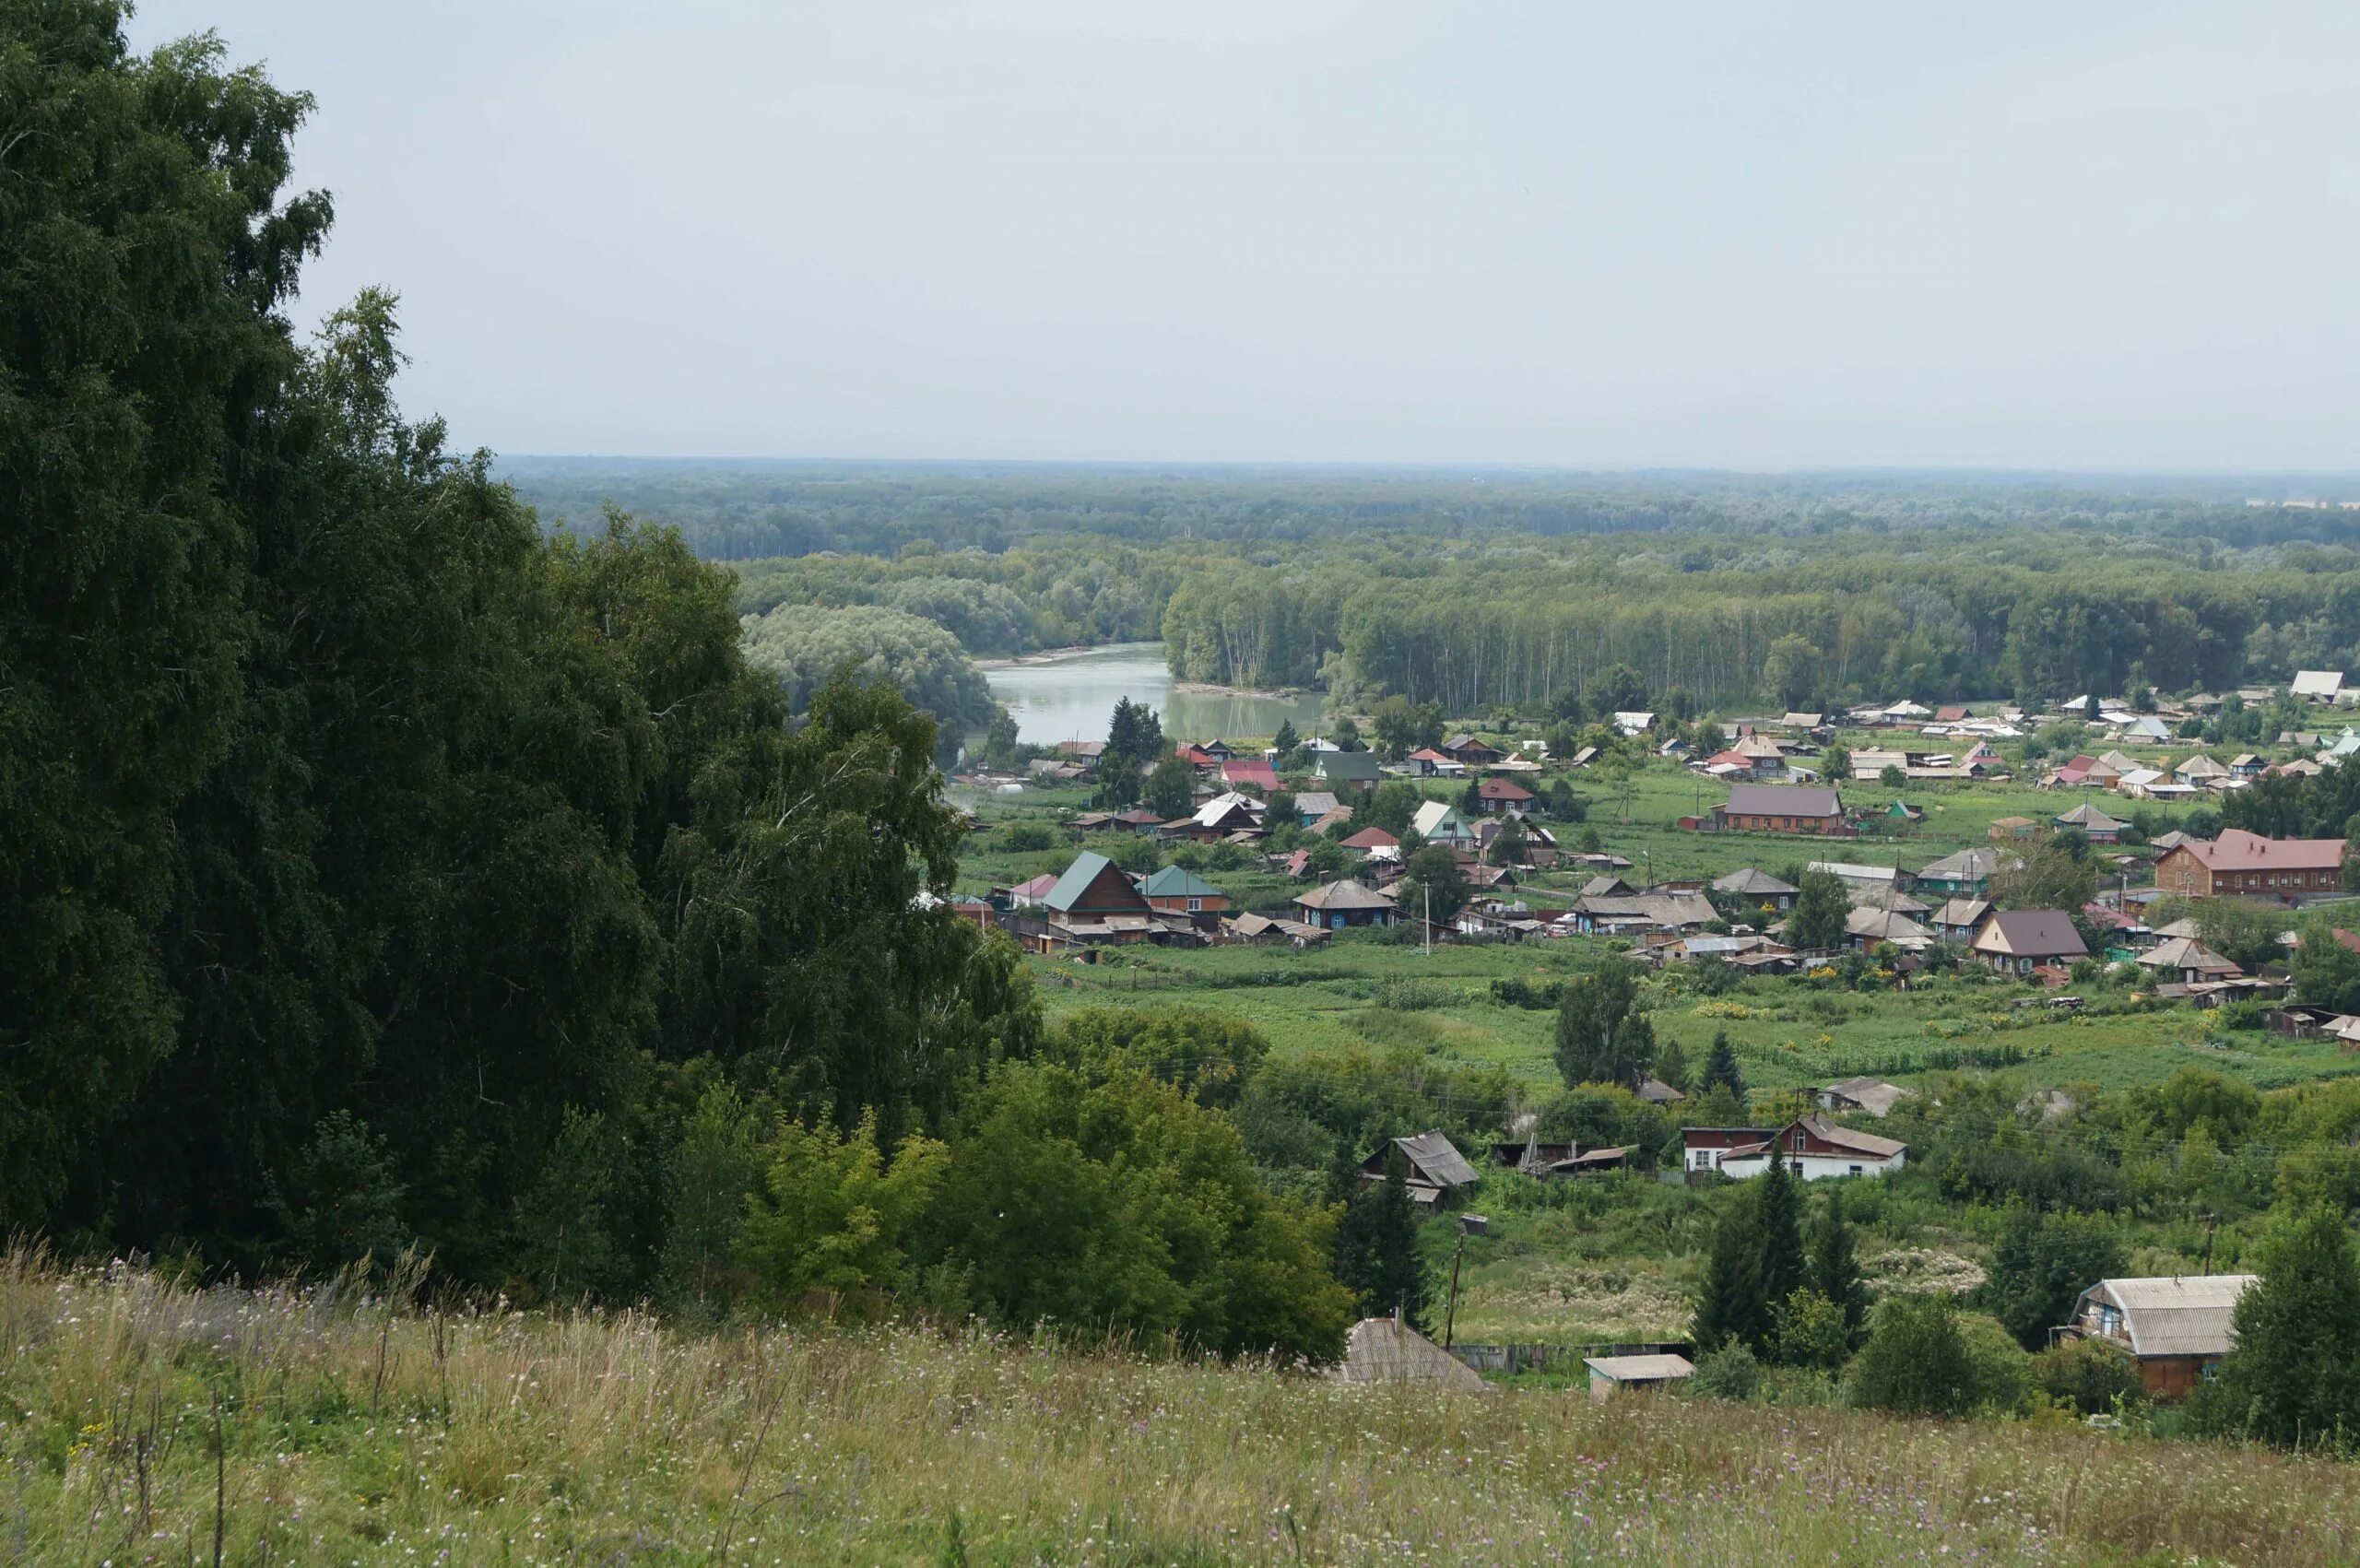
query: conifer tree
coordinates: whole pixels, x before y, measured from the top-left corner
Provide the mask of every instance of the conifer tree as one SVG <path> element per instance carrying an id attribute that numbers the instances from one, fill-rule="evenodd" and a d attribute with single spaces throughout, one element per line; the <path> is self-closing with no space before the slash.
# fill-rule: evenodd
<path id="1" fill-rule="evenodd" d="M 1745 1091 L 1739 1066 L 1726 1031 L 1717 1029 L 1699 1087 L 1708 1091 L 1717 1087 L 1726 1089 L 1741 1105 Z"/>
<path id="2" fill-rule="evenodd" d="M 1407 1188 L 1407 1159 L 1396 1146 L 1389 1154 L 1384 1181 L 1352 1197 L 1338 1232 L 1337 1277 L 1354 1295 L 1362 1316 L 1381 1316 L 1400 1310 L 1406 1321 L 1422 1330 L 1426 1304 L 1422 1265 L 1417 1252 L 1418 1217 Z"/>
<path id="3" fill-rule="evenodd" d="M 1842 1312 L 1847 1349 L 1857 1348 L 1864 1338 L 1870 1297 L 1858 1263 L 1855 1232 L 1844 1210 L 1841 1184 L 1828 1184 L 1825 1202 L 1813 1227 L 1808 1271 L 1808 1285 Z"/>
<path id="4" fill-rule="evenodd" d="M 2360 1264 L 2356 1266 L 2352 1239 L 2339 1211 L 2323 1206 L 2275 1221 L 2261 1243 L 2259 1279 L 2242 1293 L 2233 1312 L 2234 1348 L 2199 1395 L 2193 1415 L 2200 1427 L 2214 1432 L 2245 1435 L 2283 1446 L 2349 1442 L 2360 1429 Z"/>

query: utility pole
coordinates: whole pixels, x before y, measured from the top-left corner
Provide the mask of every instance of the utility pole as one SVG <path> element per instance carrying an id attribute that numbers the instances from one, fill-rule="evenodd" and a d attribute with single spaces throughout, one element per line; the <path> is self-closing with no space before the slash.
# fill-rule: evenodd
<path id="1" fill-rule="evenodd" d="M 1446 1305 L 1445 1334 L 1443 1348 L 1446 1350 L 1452 1347 L 1455 1327 L 1455 1305 L 1459 1285 L 1460 1268 L 1466 1239 L 1470 1234 L 1484 1234 L 1487 1230 L 1487 1220 L 1483 1215 L 1463 1214 L 1459 1218 L 1457 1241 L 1455 1248 L 1450 1289 Z"/>
<path id="2" fill-rule="evenodd" d="M 1431 902 L 1431 887 L 1422 886 L 1422 902 L 1423 955 L 1430 959 L 1432 949 Z"/>

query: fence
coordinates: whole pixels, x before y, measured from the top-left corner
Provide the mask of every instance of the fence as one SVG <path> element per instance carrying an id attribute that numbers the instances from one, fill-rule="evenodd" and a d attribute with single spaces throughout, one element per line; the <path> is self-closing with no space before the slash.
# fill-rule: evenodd
<path id="1" fill-rule="evenodd" d="M 1692 1356 L 1693 1348 L 1687 1342 L 1647 1342 L 1575 1345 L 1486 1345 L 1455 1344 L 1448 1352 L 1474 1371 L 1504 1373 L 1570 1372 L 1577 1371 L 1586 1358 L 1667 1353 Z"/>

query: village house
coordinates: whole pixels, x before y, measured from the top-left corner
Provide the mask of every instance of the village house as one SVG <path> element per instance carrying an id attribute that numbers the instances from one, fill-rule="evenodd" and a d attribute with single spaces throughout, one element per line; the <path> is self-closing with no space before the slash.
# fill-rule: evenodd
<path id="1" fill-rule="evenodd" d="M 1929 923 L 1942 941 L 1969 942 L 1991 909 L 1988 900 L 1968 897 L 1953 897 L 1931 913 Z"/>
<path id="2" fill-rule="evenodd" d="M 1050 932 L 1035 939 L 1035 946 L 1044 952 L 1063 944 L 1127 944 L 1148 940 L 1160 927 L 1156 910 L 1130 878 L 1103 855 L 1085 851 L 1077 856 L 1040 902 Z"/>
<path id="3" fill-rule="evenodd" d="M 1766 907 L 1782 913 L 1790 909 L 1799 889 L 1752 867 L 1725 875 L 1712 883 L 1713 891 L 1741 900 L 1750 906 L 1757 908 Z"/>
<path id="4" fill-rule="evenodd" d="M 2111 844 L 2118 842 L 2124 824 L 2109 816 L 2093 805 L 2085 803 L 2056 817 L 2054 820 L 2057 825 L 2080 830 L 2092 844 Z"/>
<path id="5" fill-rule="evenodd" d="M 1632 737 L 1647 733 L 1655 727 L 1658 716 L 1651 711 L 1616 711 L 1611 716 L 1611 724 L 1622 736 Z"/>
<path id="6" fill-rule="evenodd" d="M 1714 831 L 1786 832 L 1837 836 L 1848 832 L 1839 796 L 1835 788 L 1815 786 L 1741 784 L 1732 786 L 1729 801 L 1714 808 L 1710 820 Z"/>
<path id="7" fill-rule="evenodd" d="M 1993 819 L 1987 830 L 1987 838 L 1995 843 L 2021 842 L 2036 836 L 2039 825 L 2035 819 L 2019 816 L 2008 816 Z"/>
<path id="8" fill-rule="evenodd" d="M 1522 813 L 1530 808 L 1535 798 L 1532 792 L 1507 779 L 1494 777 L 1482 779 L 1475 786 L 1481 809 L 1486 814 Z"/>
<path id="9" fill-rule="evenodd" d="M 1855 908 L 1847 918 L 1844 944 L 1864 952 L 1885 943 L 1906 950 L 1922 949 L 1935 940 L 1936 933 L 1904 914 L 1872 907 Z"/>
<path id="10" fill-rule="evenodd" d="M 2159 982 L 2194 985 L 2238 977 L 2245 972 L 2236 964 L 2206 947 L 2194 937 L 2176 937 L 2138 956 L 2137 962 Z"/>
<path id="11" fill-rule="evenodd" d="M 1991 878 L 2000 866 L 2000 853 L 1987 848 L 1968 848 L 1929 864 L 1917 874 L 1916 885 L 1926 892 L 1945 895 L 1980 895 L 1988 891 Z"/>
<path id="12" fill-rule="evenodd" d="M 1462 733 L 1446 739 L 1438 749 L 1445 757 L 1465 767 L 1489 767 L 1505 760 L 1505 753 L 1469 734 Z"/>
<path id="13" fill-rule="evenodd" d="M 1723 1136 L 1740 1129 L 1683 1129 L 1683 1149 L 1689 1170 L 1714 1169 L 1736 1180 L 1764 1174 L 1773 1158 L 1786 1164 L 1792 1174 L 1808 1181 L 1855 1176 L 1879 1176 L 1903 1168 L 1907 1146 L 1901 1141 L 1839 1126 L 1816 1111 L 1781 1127 L 1741 1140 L 1720 1141 Z"/>
<path id="14" fill-rule="evenodd" d="M 1268 917 L 1251 913 L 1242 913 L 1222 919 L 1222 933 L 1233 941 L 1252 946 L 1292 946 L 1298 949 L 1327 940 L 1330 933 L 1326 928 L 1290 919 Z"/>
<path id="15" fill-rule="evenodd" d="M 2240 829 L 2225 829 L 2212 841 L 2189 840 L 2167 851 L 2156 863 L 2155 882 L 2157 889 L 2192 898 L 2243 896 L 2293 902 L 2338 890 L 2345 842 L 2339 839 L 2314 840 L 2268 839 Z"/>
<path id="16" fill-rule="evenodd" d="M 1650 933 L 1678 934 L 1697 930 L 1719 917 L 1708 900 L 1699 893 L 1648 892 L 1614 896 L 1582 896 L 1575 901 L 1571 911 L 1576 930 L 1588 935 L 1645 935 Z"/>
<path id="17" fill-rule="evenodd" d="M 1396 900 L 1352 878 L 1337 880 L 1299 895 L 1291 902 L 1302 914 L 1305 923 L 1332 929 L 1363 926 L 1391 926 L 1397 918 L 1398 907 Z"/>
<path id="18" fill-rule="evenodd" d="M 1433 1130 L 1422 1134 L 1388 1139 L 1361 1163 L 1357 1175 L 1362 1185 L 1371 1185 L 1384 1181 L 1393 1152 L 1398 1149 L 1407 1164 L 1406 1184 L 1412 1200 L 1431 1207 L 1463 1189 L 1471 1189 L 1480 1179 L 1477 1172 L 1442 1130 Z"/>
<path id="19" fill-rule="evenodd" d="M 1856 1077 L 1818 1089 L 1814 1096 L 1821 1109 L 1841 1113 L 1859 1113 L 1881 1118 L 1885 1117 L 1901 1099 L 1914 1097 L 1915 1091 L 1870 1077 Z"/>
<path id="20" fill-rule="evenodd" d="M 2346 686 L 2343 673 L 2340 671 L 2300 670 L 2295 673 L 2289 693 L 2297 700 L 2322 704 L 2335 704 L 2350 700 L 2354 693 Z"/>
<path id="21" fill-rule="evenodd" d="M 1256 797 L 1233 790 L 1214 796 L 1200 805 L 1191 816 L 1165 824 L 1160 831 L 1165 838 L 1185 838 L 1209 843 L 1234 833 L 1255 831 L 1260 828 L 1265 804 Z"/>
<path id="22" fill-rule="evenodd" d="M 2206 1371 L 2226 1356 L 2233 1344 L 2233 1312 L 2240 1296 L 2258 1278 L 2252 1274 L 2105 1279 L 2082 1292 L 2065 1332 L 2069 1337 L 2103 1338 L 2124 1349 L 2136 1362 L 2144 1392 L 2154 1400 L 2177 1400 L 2191 1395 Z"/>
<path id="23" fill-rule="evenodd" d="M 1274 767 L 1270 762 L 1259 760 L 1233 760 L 1221 762 L 1221 771 L 1222 780 L 1233 789 L 1250 788 L 1267 796 L 1277 791 L 1278 782 Z"/>
<path id="24" fill-rule="evenodd" d="M 1474 832 L 1455 807 L 1445 801 L 1428 801 L 1422 804 L 1413 816 L 1411 827 L 1425 843 L 1444 844 L 1453 848 L 1471 850 L 1476 843 Z"/>
<path id="25" fill-rule="evenodd" d="M 1322 751 L 1315 758 L 1312 770 L 1313 776 L 1337 792 L 1364 793 L 1374 788 L 1380 777 L 1380 766 L 1375 754 L 1364 751 Z"/>
<path id="26" fill-rule="evenodd" d="M 1340 846 L 1369 859 L 1398 859 L 1401 840 L 1384 829 L 1373 824 L 1354 832 L 1339 841 Z"/>
<path id="27" fill-rule="evenodd" d="M 1303 791 L 1295 793 L 1293 797 L 1298 816 L 1304 826 L 1310 827 L 1329 814 L 1342 808 L 1337 795 L 1327 791 Z"/>
<path id="28" fill-rule="evenodd" d="M 2060 911 L 2002 911 L 1990 914 L 1969 941 L 1970 949 L 1988 969 L 2027 976 L 2036 969 L 2047 964 L 2068 964 L 2088 956 L 2086 946 L 2070 917 Z"/>
<path id="29" fill-rule="evenodd" d="M 1144 878 L 1139 888 L 1152 908 L 1186 914 L 1198 928 L 1210 931 L 1218 928 L 1221 915 L 1232 907 L 1230 899 L 1192 872 L 1177 866 L 1167 866 Z"/>
<path id="30" fill-rule="evenodd" d="M 1410 752 L 1404 760 L 1402 771 L 1414 777 L 1435 776 L 1455 777 L 1466 774 L 1466 766 L 1434 748 L 1421 748 Z"/>

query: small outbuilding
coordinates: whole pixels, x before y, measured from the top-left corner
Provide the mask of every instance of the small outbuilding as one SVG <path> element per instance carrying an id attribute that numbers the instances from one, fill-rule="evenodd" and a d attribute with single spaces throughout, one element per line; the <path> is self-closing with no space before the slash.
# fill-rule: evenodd
<path id="1" fill-rule="evenodd" d="M 1593 1402 L 1605 1402 L 1620 1392 L 1628 1389 L 1658 1388 L 1691 1377 L 1695 1368 L 1686 1358 L 1670 1352 L 1584 1358 L 1589 1379 L 1589 1397 Z"/>

